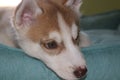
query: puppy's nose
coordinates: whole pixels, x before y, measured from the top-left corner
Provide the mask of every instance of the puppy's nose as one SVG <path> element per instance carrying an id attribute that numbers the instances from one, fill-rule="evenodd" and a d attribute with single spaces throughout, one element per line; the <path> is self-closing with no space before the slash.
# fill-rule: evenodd
<path id="1" fill-rule="evenodd" d="M 87 71 L 87 68 L 83 68 L 79 67 L 73 72 L 75 76 L 75 77 L 80 78 L 86 75 Z"/>

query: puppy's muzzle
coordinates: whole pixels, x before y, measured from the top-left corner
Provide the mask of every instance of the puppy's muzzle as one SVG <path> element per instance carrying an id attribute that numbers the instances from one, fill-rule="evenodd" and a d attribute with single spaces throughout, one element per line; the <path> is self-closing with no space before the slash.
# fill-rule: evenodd
<path id="1" fill-rule="evenodd" d="M 74 74 L 76 78 L 81 78 L 85 76 L 87 72 L 87 68 L 86 67 L 84 68 L 79 67 L 72 73 Z"/>

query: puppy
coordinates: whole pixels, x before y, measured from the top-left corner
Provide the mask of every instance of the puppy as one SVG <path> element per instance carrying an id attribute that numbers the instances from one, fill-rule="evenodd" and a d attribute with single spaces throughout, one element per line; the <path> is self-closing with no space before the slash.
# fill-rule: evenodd
<path id="1" fill-rule="evenodd" d="M 1 30 L 0 31 L 0 42 L 14 47 L 18 46 L 25 51 L 25 53 L 32 57 L 33 57 L 37 58 L 41 60 L 59 76 L 64 79 L 68 80 L 72 80 L 81 78 L 85 75 L 87 71 L 86 64 L 85 60 L 79 48 L 79 44 L 89 44 L 89 40 L 86 40 L 86 36 L 85 36 L 80 33 L 79 24 L 79 17 L 80 17 L 79 13 L 79 9 L 83 1 L 79 0 L 22 0 L 22 1 L 17 7 L 15 10 L 9 10 L 9 13 L 5 11 L 1 19 L 0 25 Z M 11 18 L 11 23 L 9 23 L 9 19 L 8 18 L 13 12 L 13 16 Z M 81 41 L 82 43 L 79 42 Z"/>

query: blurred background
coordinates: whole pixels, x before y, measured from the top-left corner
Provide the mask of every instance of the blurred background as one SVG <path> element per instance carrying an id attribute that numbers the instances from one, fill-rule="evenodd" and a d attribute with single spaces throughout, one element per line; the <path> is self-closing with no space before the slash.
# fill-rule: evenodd
<path id="1" fill-rule="evenodd" d="M 120 8 L 120 0 L 83 0 L 83 4 L 81 8 L 81 12 L 85 15 L 92 15 L 100 13 L 102 13 L 115 10 L 119 10 Z M 13 7 L 19 4 L 21 0 L 0 0 L 0 7 Z"/>
<path id="2" fill-rule="evenodd" d="M 83 4 L 81 8 L 81 12 L 85 15 L 92 15 L 100 13 L 103 13 L 111 11 L 120 10 L 120 0 L 83 0 Z"/>
<path id="3" fill-rule="evenodd" d="M 0 0 L 0 7 L 12 7 L 17 6 L 20 2 L 22 0 Z"/>

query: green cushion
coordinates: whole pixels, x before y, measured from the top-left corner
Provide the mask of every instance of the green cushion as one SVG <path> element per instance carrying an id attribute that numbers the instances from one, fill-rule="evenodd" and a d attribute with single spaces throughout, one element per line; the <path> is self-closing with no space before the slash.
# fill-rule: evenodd
<path id="1" fill-rule="evenodd" d="M 24 53 L 22 50 L 18 49 L 16 49 L 8 47 L 1 45 L 0 46 L 0 80 L 60 80 L 56 75 L 56 74 L 49 69 L 39 60 L 32 58 L 25 54 Z M 120 80 L 120 73 L 119 75 L 120 69 L 120 44 L 114 44 L 112 45 L 101 45 L 93 46 L 89 48 L 86 48 L 82 49 L 83 54 L 84 53 L 86 61 L 87 61 L 88 69 L 87 78 L 86 76 L 85 80 Z"/>
<path id="2" fill-rule="evenodd" d="M 111 30 L 116 29 L 117 29 L 119 24 L 120 24 L 120 10 L 116 10 L 118 11 L 113 11 L 105 13 L 99 14 L 88 16 L 82 16 L 80 21 L 81 25 L 81 28 L 86 30 L 91 29 L 113 29 Z"/>
<path id="3" fill-rule="evenodd" d="M 104 14 L 92 16 L 82 17 L 82 24 L 81 22 L 83 28 L 88 30 L 85 32 L 87 32 L 88 33 L 93 43 L 94 44 L 89 47 L 85 48 L 82 48 L 82 52 L 84 53 L 85 58 L 87 62 L 88 70 L 87 76 L 83 79 L 86 80 L 120 80 L 120 39 L 120 31 L 118 30 L 117 30 L 120 23 L 120 16 L 118 16 L 119 11 L 116 12 L 108 13 L 106 15 Z M 0 80 L 61 80 L 53 71 L 46 67 L 44 63 L 41 61 L 34 58 L 32 58 L 27 55 L 20 49 L 12 48 L 5 46 L 1 44 L 0 47 Z M 99 30 L 100 29 L 106 29 L 104 30 Z M 92 31 L 90 29 L 91 29 L 92 27 Z M 109 18 L 108 16 L 109 14 Z M 98 30 L 96 30 L 97 28 Z M 107 29 L 109 30 L 106 30 Z"/>

